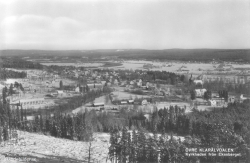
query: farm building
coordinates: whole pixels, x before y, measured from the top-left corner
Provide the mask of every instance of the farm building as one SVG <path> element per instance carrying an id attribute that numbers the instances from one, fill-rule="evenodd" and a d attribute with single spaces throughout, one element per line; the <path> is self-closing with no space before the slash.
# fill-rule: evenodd
<path id="1" fill-rule="evenodd" d="M 93 91 L 102 90 L 103 88 L 103 84 L 99 83 L 96 83 L 92 84 L 88 84 L 86 85 L 86 89 L 89 91 Z"/>
<path id="2" fill-rule="evenodd" d="M 59 95 L 63 95 L 64 93 L 64 91 L 62 90 L 57 90 L 57 94 Z"/>
<path id="3" fill-rule="evenodd" d="M 205 89 L 195 89 L 196 98 L 197 97 L 203 97 L 205 92 L 208 90 Z"/>
<path id="4" fill-rule="evenodd" d="M 121 103 L 120 101 L 121 105 L 125 105 L 128 104 L 127 101 L 121 101 Z"/>
<path id="5" fill-rule="evenodd" d="M 34 106 L 41 105 L 45 104 L 45 99 L 43 98 L 34 98 L 30 99 L 22 99 L 10 102 L 12 103 L 10 104 L 18 104 L 22 105 L 23 108 L 28 108 Z"/>
<path id="6" fill-rule="evenodd" d="M 92 105 L 93 107 L 104 106 L 104 103 L 93 103 Z"/>
<path id="7" fill-rule="evenodd" d="M 223 98 L 212 98 L 211 101 L 215 101 L 216 102 L 216 106 L 221 106 L 225 104 L 225 99 Z"/>

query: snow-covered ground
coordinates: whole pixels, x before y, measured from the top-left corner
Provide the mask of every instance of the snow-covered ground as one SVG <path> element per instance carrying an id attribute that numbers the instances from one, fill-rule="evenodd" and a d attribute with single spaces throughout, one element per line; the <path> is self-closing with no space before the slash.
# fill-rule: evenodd
<path id="1" fill-rule="evenodd" d="M 33 133 L 23 132 L 18 131 L 19 137 L 19 141 L 15 146 L 12 142 L 7 142 L 0 144 L 0 163 L 21 163 L 25 162 L 40 163 L 57 163 L 61 162 L 68 163 L 78 163 L 87 162 L 88 158 L 88 153 L 89 143 L 87 142 L 74 141 L 70 140 L 57 138 Z M 106 161 L 108 155 L 108 151 L 110 135 L 106 133 L 94 133 L 94 140 L 92 143 L 91 158 L 91 162 L 98 163 L 102 163 Z M 108 163 L 111 161 L 107 160 Z"/>
<path id="2" fill-rule="evenodd" d="M 48 66 L 52 65 L 63 66 L 69 66 L 84 67 L 99 67 L 105 65 L 102 63 L 67 63 L 53 62 L 54 63 L 47 62 L 44 62 L 40 63 L 40 64 Z"/>

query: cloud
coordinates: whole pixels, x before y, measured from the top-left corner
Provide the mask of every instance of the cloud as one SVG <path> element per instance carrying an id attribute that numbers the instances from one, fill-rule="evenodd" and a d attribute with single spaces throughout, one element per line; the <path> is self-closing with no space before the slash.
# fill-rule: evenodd
<path id="1" fill-rule="evenodd" d="M 23 1 L 13 0 L 6 2 L 0 0 L 0 8 L 3 14 L 0 14 L 0 48 L 43 49 L 73 49 L 130 48 L 162 49 L 171 48 L 249 48 L 250 44 L 250 4 L 246 1 L 229 1 L 220 0 L 216 1 L 196 0 L 189 0 L 185 1 L 179 0 L 174 1 L 168 0 L 150 1 L 134 1 L 130 0 L 118 1 L 104 1 L 100 0 L 92 1 L 87 0 L 83 1 L 77 0 L 73 1 L 65 0 L 60 1 L 36 0 L 25 0 Z"/>
<path id="2" fill-rule="evenodd" d="M 22 45 L 25 43 L 37 44 L 41 43 L 46 44 L 46 42 L 50 42 L 52 40 L 60 40 L 68 36 L 73 37 L 77 36 L 77 35 L 82 32 L 79 30 L 84 30 L 84 25 L 83 23 L 73 19 L 65 17 L 61 17 L 53 18 L 45 16 L 29 15 L 24 15 L 20 16 L 13 16 L 7 17 L 2 21 L 1 26 L 1 31 L 3 31 L 3 44 L 8 44 L 6 45 L 21 43 Z"/>

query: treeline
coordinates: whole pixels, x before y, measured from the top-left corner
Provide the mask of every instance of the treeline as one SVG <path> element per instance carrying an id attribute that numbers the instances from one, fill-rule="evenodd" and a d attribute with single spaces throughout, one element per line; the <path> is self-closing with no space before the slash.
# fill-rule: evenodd
<path id="1" fill-rule="evenodd" d="M 222 81 L 213 81 L 211 82 L 205 82 L 203 86 L 203 87 L 208 89 L 209 90 L 214 91 L 221 90 L 222 88 L 228 91 L 228 92 L 232 92 L 242 94 L 250 94 L 250 88 L 249 84 L 239 84 L 225 83 Z"/>
<path id="2" fill-rule="evenodd" d="M 50 135 L 55 137 L 68 139 L 82 141 L 88 141 L 92 138 L 93 132 L 108 132 L 115 129 L 118 130 L 122 129 L 122 127 L 127 125 L 124 120 L 122 120 L 109 113 L 104 112 L 97 115 L 95 110 L 90 110 L 92 111 L 85 110 L 84 113 L 72 114 L 68 114 L 57 111 L 52 114 L 48 112 L 43 113 L 41 109 L 36 115 L 33 120 L 27 120 L 28 114 L 27 110 L 22 108 L 22 106 L 16 105 L 15 109 L 11 109 L 9 104 L 0 102 L 0 142 L 5 141 L 11 139 L 12 135 L 12 131 L 17 130 L 21 130 L 31 132 L 42 133 L 46 135 Z"/>
<path id="3" fill-rule="evenodd" d="M 20 106 L 16 106 L 16 109 L 11 110 L 8 104 L 0 103 L 0 111 L 1 115 L 0 120 L 0 142 L 5 141 L 11 139 L 13 130 L 21 130 L 31 132 L 38 132 L 53 136 L 62 138 L 66 138 L 74 140 L 89 140 L 91 137 L 92 132 L 93 134 L 92 128 L 92 123 L 87 120 L 94 119 L 87 112 L 83 114 L 79 114 L 74 116 L 64 115 L 59 112 L 53 115 L 49 114 L 45 115 L 39 114 L 41 115 L 36 115 L 34 121 L 28 121 L 27 116 L 26 109 L 24 109 Z"/>
<path id="4" fill-rule="evenodd" d="M 104 131 L 108 132 L 110 127 L 114 121 L 108 123 L 108 119 L 115 119 L 109 115 L 104 113 L 99 116 L 102 118 L 97 118 L 95 111 L 86 112 L 82 114 L 72 115 L 65 115 L 64 111 L 72 110 L 83 105 L 84 104 L 92 101 L 96 98 L 106 93 L 109 93 L 109 89 L 100 90 L 96 91 L 91 91 L 87 93 L 80 96 L 73 97 L 65 104 L 60 105 L 50 109 L 50 111 L 40 109 L 38 112 L 34 112 L 34 110 L 28 109 L 23 109 L 20 104 L 15 104 L 14 109 L 10 109 L 10 106 L 6 97 L 10 93 L 13 88 L 11 84 L 9 91 L 6 87 L 2 90 L 3 94 L 2 98 L 4 99 L 0 103 L 0 137 L 4 140 L 8 140 L 11 136 L 12 130 L 23 130 L 31 132 L 40 132 L 51 135 L 57 137 L 72 139 L 81 140 L 88 140 L 91 138 L 91 134 L 95 131 Z M 28 121 L 26 116 L 35 116 L 35 119 Z M 19 83 L 15 83 L 14 87 L 20 87 Z M 72 128 L 68 126 L 72 126 L 74 130 L 74 135 L 72 135 Z M 99 120 L 104 123 L 101 124 Z M 92 121 L 88 123 L 88 121 Z M 87 119 L 84 118 L 87 117 Z M 119 122 L 116 123 L 119 124 Z"/>
<path id="5" fill-rule="evenodd" d="M 116 73 L 118 73 L 121 80 L 128 80 L 128 81 L 141 79 L 144 81 L 157 82 L 161 84 L 171 84 L 173 85 L 178 83 L 179 82 L 184 82 L 185 78 L 185 76 L 183 75 L 177 75 L 176 73 L 164 71 L 152 71 L 134 70 L 136 71 L 128 70 L 116 70 Z M 98 69 L 96 71 L 104 73 L 106 72 L 110 73 L 111 72 L 115 70 L 112 70 L 107 69 L 102 70 Z"/>
<path id="6" fill-rule="evenodd" d="M 84 56 L 87 56 L 91 61 L 96 60 L 103 60 L 101 59 L 103 56 L 108 57 L 117 57 L 123 59 L 127 59 L 131 60 L 132 59 L 140 60 L 144 59 L 149 60 L 163 60 L 167 61 L 168 60 L 195 61 L 199 61 L 206 62 L 215 60 L 220 61 L 229 61 L 250 62 L 250 57 L 249 59 L 250 49 L 174 49 L 156 50 L 152 50 L 136 49 L 120 51 L 118 53 L 116 49 L 112 49 L 110 50 L 95 50 L 85 51 Z M 44 56 L 46 53 L 46 56 L 51 58 L 55 56 L 70 56 L 78 59 L 82 59 L 83 54 L 81 50 L 59 50 L 55 51 L 43 50 L 2 50 L 0 53 L 2 53 L 2 56 L 30 56 L 34 57 L 34 55 L 40 56 Z"/>
<path id="7" fill-rule="evenodd" d="M 143 128 L 150 132 L 157 133 L 168 133 L 172 132 L 183 135 L 189 134 L 191 129 L 191 124 L 188 118 L 185 114 L 185 108 L 181 108 L 177 106 L 171 106 L 168 108 L 166 108 L 158 110 L 156 107 L 155 110 L 157 110 L 152 113 L 151 117 L 147 118 L 144 116 L 140 114 L 133 116 L 129 119 L 129 127 L 130 129 L 143 127 L 141 128 Z"/>
<path id="8" fill-rule="evenodd" d="M 25 78 L 27 77 L 27 73 L 23 71 L 24 72 L 20 72 L 9 70 L 4 69 L 6 68 L 0 68 L 0 78 L 1 80 L 5 80 L 9 78 Z"/>
<path id="9" fill-rule="evenodd" d="M 130 129 L 143 127 L 143 128 L 150 132 L 157 133 L 174 133 L 178 135 L 190 135 L 195 136 L 203 133 L 205 137 L 207 131 L 207 127 L 211 124 L 218 124 L 223 123 L 229 128 L 233 129 L 235 133 L 241 136 L 248 145 L 250 145 L 250 109 L 249 111 L 250 104 L 250 100 L 246 100 L 242 103 L 237 103 L 232 104 L 225 108 L 218 109 L 213 109 L 210 111 L 200 111 L 193 109 L 192 113 L 188 114 L 185 113 L 185 108 L 181 108 L 177 106 L 169 106 L 171 107 L 154 111 L 151 118 L 147 119 L 142 115 L 139 114 L 129 117 L 129 127 Z"/>
<path id="10" fill-rule="evenodd" d="M 166 61 L 170 60 L 187 61 L 195 61 L 206 62 L 210 62 L 214 60 L 219 61 L 228 61 L 233 62 L 231 61 L 240 62 L 250 62 L 249 53 L 250 55 L 250 50 L 246 49 L 234 49 L 236 50 L 228 49 L 169 49 L 165 50 L 130 50 L 122 52 L 119 52 L 120 56 L 118 57 L 122 59 L 135 60 L 139 60 L 143 59 L 150 60 L 157 60 Z"/>
<path id="11" fill-rule="evenodd" d="M 230 133 L 234 132 L 222 124 L 210 124 L 208 127 L 209 131 L 207 132 L 206 139 L 211 140 L 209 144 L 200 137 L 191 137 L 187 138 L 183 141 L 179 138 L 174 138 L 173 135 L 168 136 L 164 134 L 159 135 L 155 134 L 151 136 L 142 130 L 134 130 L 130 132 L 124 127 L 121 132 L 117 131 L 111 132 L 110 141 L 111 145 L 109 149 L 109 158 L 112 163 L 116 163 L 118 162 L 122 163 L 126 162 L 137 163 L 189 163 L 194 162 L 207 163 L 218 162 L 222 163 L 235 162 L 248 162 L 247 153 L 246 148 L 242 142 L 241 138 Z M 201 157 L 195 156 L 188 157 L 187 154 L 190 153 L 186 150 L 193 148 L 233 148 L 235 153 L 240 153 L 243 155 L 236 157 L 225 157 L 221 156 L 213 157 L 205 156 Z M 214 130 L 210 130 L 211 127 Z M 218 135 L 220 136 L 218 140 Z M 196 153 L 200 154 L 199 152 Z"/>
<path id="12" fill-rule="evenodd" d="M 125 128 L 121 131 L 116 131 L 111 133 L 111 146 L 109 150 L 109 154 L 111 162 L 167 162 L 171 163 L 178 162 L 184 163 L 200 161 L 199 162 L 249 162 L 250 160 L 249 156 L 250 150 L 249 151 L 250 139 L 250 109 L 249 111 L 250 101 L 246 101 L 241 104 L 234 104 L 230 105 L 226 108 L 219 109 L 215 109 L 211 111 L 203 111 L 193 110 L 193 112 L 188 115 L 184 114 L 185 111 L 177 107 L 164 108 L 154 112 L 151 120 L 147 120 L 143 115 L 132 117 L 129 122 L 130 131 L 135 128 L 136 130 L 131 133 Z M 235 153 L 239 153 L 242 155 L 238 157 L 187 157 L 185 154 L 185 148 L 233 148 Z M 171 136 L 171 139 L 166 139 L 166 135 L 182 135 L 186 136 L 184 141 L 176 140 Z M 154 136 L 147 136 L 146 132 L 154 133 Z"/>
<path id="13" fill-rule="evenodd" d="M 2 59 L 2 67 L 5 68 L 20 68 L 35 69 L 43 69 L 43 65 L 41 65 L 41 64 L 29 61 L 26 61 L 20 58 L 9 58 L 4 57 L 0 58 Z"/>

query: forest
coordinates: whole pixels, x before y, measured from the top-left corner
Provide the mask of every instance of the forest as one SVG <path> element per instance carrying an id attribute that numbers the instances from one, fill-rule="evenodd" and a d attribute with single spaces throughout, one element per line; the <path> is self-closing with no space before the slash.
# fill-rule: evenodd
<path id="1" fill-rule="evenodd" d="M 178 75 L 175 73 L 164 71 L 149 71 L 137 70 L 133 71 L 129 70 L 118 70 L 115 72 L 119 74 L 119 80 L 126 80 L 128 81 L 141 79 L 145 82 L 147 81 L 149 82 L 160 83 L 160 81 L 164 82 L 164 84 L 169 84 L 174 85 L 178 83 L 179 82 L 184 82 L 185 76 L 183 75 Z M 112 72 L 112 70 L 108 70 L 104 69 L 105 70 L 98 69 L 96 69 L 94 70 L 103 73 L 108 72 Z"/>
<path id="2" fill-rule="evenodd" d="M 156 107 L 150 119 L 145 118 L 144 113 L 136 110 L 136 107 L 130 111 L 125 107 L 116 115 L 106 112 L 101 112 L 97 114 L 95 110 L 87 111 L 74 115 L 68 115 L 61 112 L 55 112 L 52 117 L 50 113 L 44 114 L 36 114 L 34 121 L 27 121 L 27 114 L 26 110 L 19 106 L 12 110 L 7 103 L 0 103 L 1 119 L 1 129 L 0 127 L 1 141 L 11 139 L 11 130 L 17 129 L 32 132 L 38 132 L 57 137 L 81 141 L 87 141 L 91 139 L 93 132 L 109 132 L 111 135 L 109 153 L 110 160 L 114 162 L 167 162 L 171 163 L 178 162 L 191 162 L 198 160 L 201 162 L 234 162 L 243 161 L 247 162 L 249 156 L 250 134 L 250 113 L 249 109 L 250 105 L 250 100 L 247 100 L 242 103 L 237 103 L 230 105 L 226 108 L 219 109 L 215 109 L 211 111 L 199 111 L 195 109 L 189 114 L 184 114 L 186 108 L 180 108 L 177 106 L 170 106 L 169 108 L 159 109 L 159 111 Z M 241 153 L 241 157 L 236 157 L 232 159 L 229 157 L 186 157 L 184 150 L 193 147 L 217 147 L 234 148 L 236 152 Z M 175 135 L 182 136 L 186 136 L 184 141 L 174 138 Z M 153 136 L 148 135 L 152 132 Z"/>
<path id="3" fill-rule="evenodd" d="M 27 77 L 27 73 L 23 71 L 24 72 L 20 72 L 9 70 L 4 69 L 6 68 L 0 68 L 0 80 L 5 80 L 9 78 L 25 78 Z"/>
<path id="4" fill-rule="evenodd" d="M 219 61 L 232 61 L 241 63 L 244 62 L 250 62 L 250 49 L 172 49 L 156 50 L 134 49 L 125 49 L 122 51 L 117 52 L 117 49 L 108 49 L 106 50 L 86 50 L 83 52 L 80 50 L 4 50 L 0 51 L 3 56 L 28 56 L 32 57 L 41 56 L 69 56 L 76 57 L 85 56 L 94 59 L 98 59 L 100 60 L 103 56 L 108 57 L 118 57 L 121 59 L 135 59 L 158 60 L 171 60 L 190 61 L 194 61 L 209 62 L 214 60 Z"/>
<path id="5" fill-rule="evenodd" d="M 17 68 L 21 69 L 20 68 L 24 69 L 28 68 L 26 69 L 43 69 L 43 65 L 41 65 L 41 64 L 29 61 L 27 61 L 17 57 L 15 58 L 13 58 L 1 57 L 2 62 L 1 65 L 4 68 Z"/>

